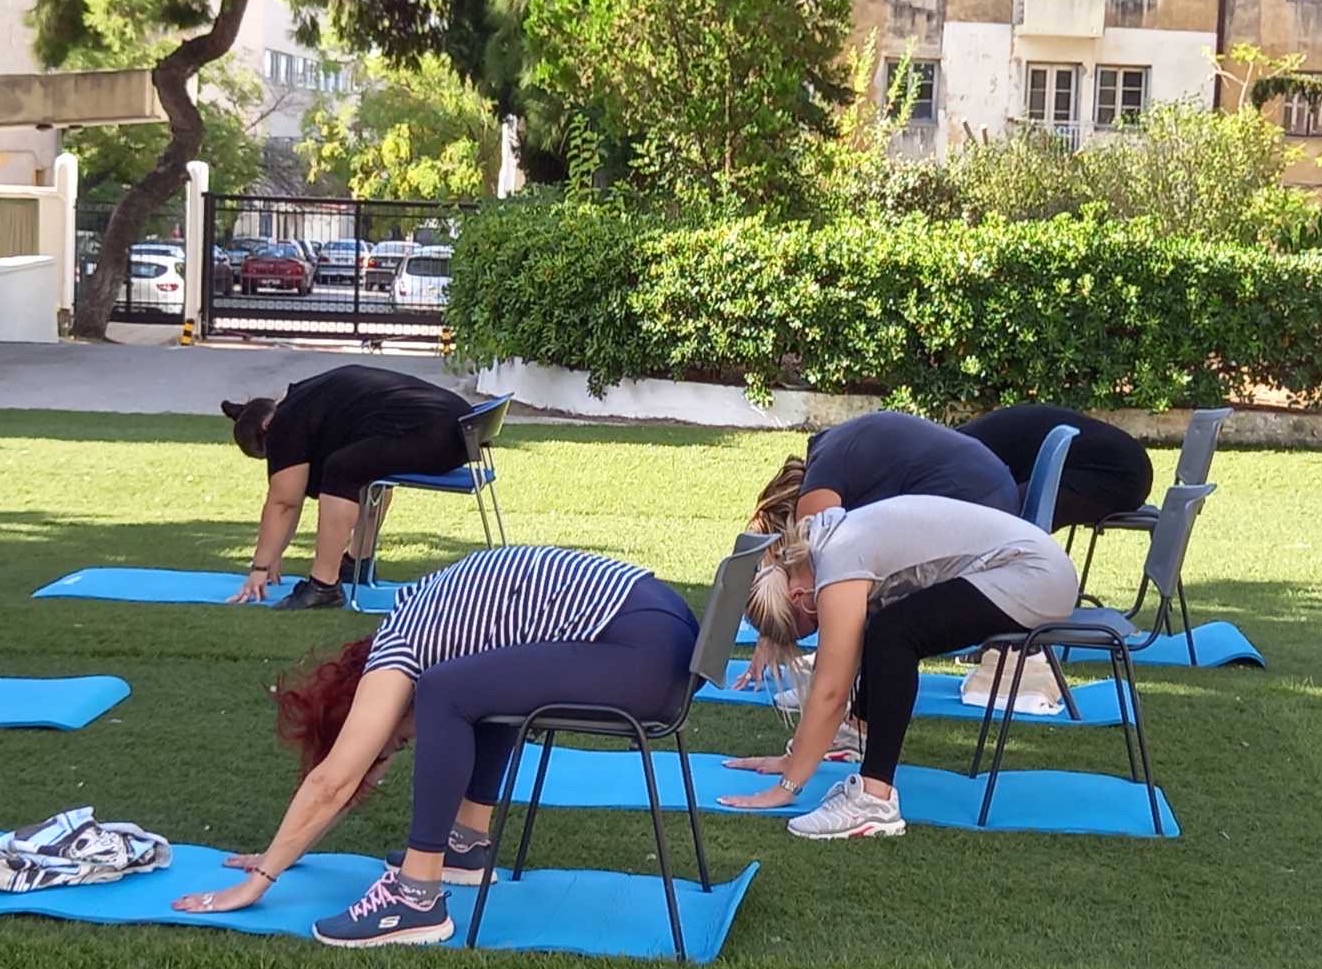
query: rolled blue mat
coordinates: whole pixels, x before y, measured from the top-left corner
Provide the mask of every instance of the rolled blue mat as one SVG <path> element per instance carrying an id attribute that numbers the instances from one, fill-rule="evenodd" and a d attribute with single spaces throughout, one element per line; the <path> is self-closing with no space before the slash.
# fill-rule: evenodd
<path id="1" fill-rule="evenodd" d="M 1145 786 L 1120 777 L 1069 771 L 1002 771 L 987 825 L 980 829 L 976 823 L 987 775 L 976 778 L 933 768 L 901 765 L 895 779 L 903 815 L 910 823 L 970 829 L 1154 837 L 1153 824 Z M 648 803 L 640 756 L 636 751 L 594 751 L 558 747 L 553 750 L 542 801 L 546 807 L 647 809 Z M 794 804 L 773 810 L 744 812 L 717 804 L 718 796 L 754 794 L 774 785 L 775 778 L 724 767 L 725 755 L 705 753 L 690 756 L 700 811 L 790 817 L 811 811 L 825 796 L 830 786 L 856 770 L 858 765 L 823 763 Z M 686 802 L 677 753 L 663 750 L 653 755 L 664 810 L 685 810 Z M 523 753 L 515 796 L 525 803 L 530 795 L 541 749 L 530 744 Z M 1177 837 L 1180 829 L 1163 792 L 1156 791 L 1165 837 Z"/>
<path id="2" fill-rule="evenodd" d="M 1119 697 L 1113 680 L 1104 680 L 1072 687 L 1072 691 L 1081 719 L 1073 721 L 1066 710 L 1054 715 L 1015 713 L 1014 723 L 1033 723 L 1066 726 L 1108 726 L 1121 724 Z M 982 721 L 986 707 L 966 705 L 961 700 L 960 685 L 964 677 L 954 674 L 921 673 L 914 716 Z M 706 683 L 696 695 L 698 701 L 772 707 L 772 692 L 775 688 L 769 678 L 763 688 L 739 690 L 718 689 Z M 731 660 L 727 672 L 727 686 L 748 669 L 749 662 L 741 660 Z M 1126 706 L 1132 721 L 1132 701 Z"/>
<path id="3" fill-rule="evenodd" d="M 35 591 L 32 598 L 76 598 L 155 603 L 228 605 L 227 600 L 239 590 L 246 577 L 235 573 L 111 567 L 94 567 L 71 573 Z M 359 611 L 371 613 L 387 613 L 393 608 L 396 592 L 406 584 L 381 582 L 373 586 L 360 586 L 358 592 Z M 298 578 L 285 576 L 279 585 L 268 587 L 268 598 L 257 605 L 271 606 L 291 593 Z"/>
<path id="4" fill-rule="evenodd" d="M 105 924 L 164 924 L 222 928 L 253 934 L 288 934 L 310 939 L 313 922 L 345 911 L 383 872 L 381 859 L 347 854 L 312 854 L 287 870 L 257 905 L 231 912 L 210 914 L 175 912 L 169 904 L 183 894 L 224 888 L 244 880 L 244 872 L 221 867 L 228 853 L 207 846 L 175 845 L 170 867 L 109 883 L 0 894 L 0 914 L 29 914 Z M 506 872 L 491 890 L 479 937 L 479 948 L 490 949 L 568 952 L 588 956 L 627 956 L 652 959 L 672 959 L 674 950 L 660 877 L 585 870 L 529 870 L 519 882 L 510 881 Z M 677 898 L 688 958 L 703 963 L 712 961 L 720 952 L 739 907 L 759 866 L 752 862 L 735 879 L 704 893 L 696 882 L 676 881 Z M 457 930 L 445 946 L 456 949 L 464 945 L 477 889 L 449 885 L 448 910 Z"/>
<path id="5" fill-rule="evenodd" d="M 0 678 L 0 728 L 47 728 L 70 731 L 80 729 L 93 721 L 131 694 L 128 682 L 113 676 L 83 676 L 70 678 Z"/>

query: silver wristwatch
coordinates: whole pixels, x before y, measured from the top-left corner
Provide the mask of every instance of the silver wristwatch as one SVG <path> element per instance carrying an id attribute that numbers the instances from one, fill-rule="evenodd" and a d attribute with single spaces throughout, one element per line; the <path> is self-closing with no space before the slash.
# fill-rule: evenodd
<path id="1" fill-rule="evenodd" d="M 778 782 L 778 786 L 792 795 L 797 797 L 803 790 L 803 785 L 794 783 L 786 777 L 782 776 Z"/>

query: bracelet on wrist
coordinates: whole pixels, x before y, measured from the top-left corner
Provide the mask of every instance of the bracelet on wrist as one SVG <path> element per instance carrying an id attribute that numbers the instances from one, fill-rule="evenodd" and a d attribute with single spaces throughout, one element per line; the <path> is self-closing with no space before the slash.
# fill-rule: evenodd
<path id="1" fill-rule="evenodd" d="M 274 884 L 276 883 L 277 879 L 269 874 L 260 867 L 255 867 L 250 871 L 266 879 L 269 883 Z"/>
<path id="2" fill-rule="evenodd" d="M 778 786 L 792 795 L 797 797 L 803 790 L 803 785 L 797 784 L 786 777 L 782 776 L 778 782 Z"/>
<path id="3" fill-rule="evenodd" d="M 250 572 L 269 572 L 269 566 L 261 566 L 254 564 L 250 564 Z"/>

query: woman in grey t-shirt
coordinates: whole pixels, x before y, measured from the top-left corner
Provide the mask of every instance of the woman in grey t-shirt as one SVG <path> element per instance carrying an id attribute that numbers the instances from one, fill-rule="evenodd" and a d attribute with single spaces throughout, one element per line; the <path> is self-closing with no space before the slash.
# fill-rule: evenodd
<path id="1" fill-rule="evenodd" d="M 761 634 L 756 662 L 782 663 L 797 654 L 795 641 L 817 629 L 819 642 L 813 678 L 791 749 L 786 756 L 732 760 L 728 766 L 782 775 L 780 784 L 752 797 L 722 798 L 730 807 L 769 808 L 790 803 L 827 753 L 860 669 L 868 700 L 868 736 L 860 772 L 838 785 L 815 811 L 790 821 L 790 832 L 818 840 L 904 832 L 904 824 L 893 779 L 917 694 L 919 660 L 981 642 L 994 635 L 1021 631 L 1070 616 L 1077 598 L 1077 579 L 1071 560 L 1049 536 L 1030 523 L 1000 511 L 943 497 L 910 495 L 877 502 L 848 512 L 835 508 L 801 522 L 758 575 L 748 602 L 748 615 Z"/>

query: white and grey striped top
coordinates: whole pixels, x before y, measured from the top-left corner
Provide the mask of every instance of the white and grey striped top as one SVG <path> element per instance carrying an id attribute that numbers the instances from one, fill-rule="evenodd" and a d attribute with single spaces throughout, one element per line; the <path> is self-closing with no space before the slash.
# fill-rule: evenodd
<path id="1" fill-rule="evenodd" d="M 610 623 L 637 582 L 652 572 L 594 554 L 554 547 L 510 546 L 472 553 L 455 564 L 399 591 L 392 611 L 375 634 L 365 670 L 397 669 L 416 681 L 427 668 L 447 660 L 509 646 L 545 642 L 593 641 Z"/>

